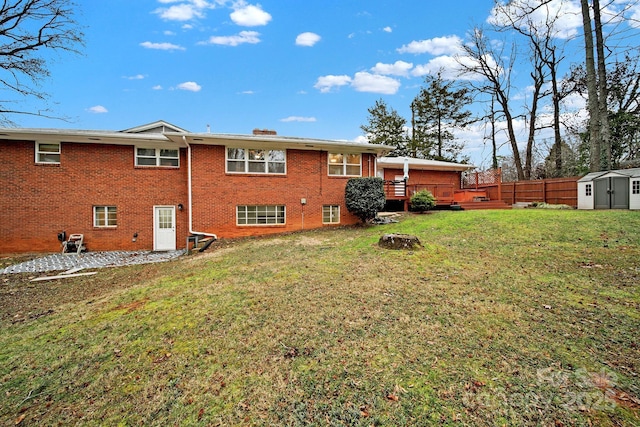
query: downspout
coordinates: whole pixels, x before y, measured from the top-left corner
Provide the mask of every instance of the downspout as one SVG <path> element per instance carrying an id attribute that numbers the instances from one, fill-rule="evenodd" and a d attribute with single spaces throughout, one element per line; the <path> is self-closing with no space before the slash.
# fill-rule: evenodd
<path id="1" fill-rule="evenodd" d="M 192 170 L 191 151 L 191 147 L 187 141 L 186 136 L 182 135 L 183 141 L 187 147 L 188 176 L 188 195 L 189 217 L 189 233 L 193 235 L 194 234 L 204 235 L 212 238 L 216 241 L 218 239 L 216 234 L 197 231 L 193 230 L 193 211 L 192 188 Z"/>

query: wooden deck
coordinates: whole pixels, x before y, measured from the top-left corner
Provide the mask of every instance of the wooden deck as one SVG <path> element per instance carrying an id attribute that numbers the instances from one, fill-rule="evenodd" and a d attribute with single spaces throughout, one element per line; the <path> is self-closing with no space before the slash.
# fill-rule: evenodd
<path id="1" fill-rule="evenodd" d="M 404 211 L 408 210 L 411 195 L 420 190 L 429 190 L 435 197 L 437 202 L 437 206 L 445 206 L 459 207 L 464 210 L 481 209 L 511 209 L 511 206 L 500 200 L 488 200 L 486 191 L 482 190 L 466 189 L 456 189 L 452 184 L 418 184 L 406 185 L 404 181 L 385 181 L 384 189 L 387 200 L 403 201 L 404 207 Z"/>

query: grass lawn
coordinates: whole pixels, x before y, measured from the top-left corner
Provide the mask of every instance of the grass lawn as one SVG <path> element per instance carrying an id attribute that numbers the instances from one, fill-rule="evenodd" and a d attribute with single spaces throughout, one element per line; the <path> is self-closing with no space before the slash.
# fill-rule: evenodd
<path id="1" fill-rule="evenodd" d="M 400 223 L 381 226 L 328 229 L 264 238 L 222 242 L 208 251 L 167 263 L 99 270 L 95 276 L 48 282 L 30 282 L 25 275 L 0 275 L 0 425 L 347 425 L 368 426 L 477 425 L 640 426 L 640 212 L 529 210 L 444 212 L 405 216 Z M 425 248 L 414 251 L 389 251 L 376 246 L 380 235 L 393 232 L 418 235 Z"/>

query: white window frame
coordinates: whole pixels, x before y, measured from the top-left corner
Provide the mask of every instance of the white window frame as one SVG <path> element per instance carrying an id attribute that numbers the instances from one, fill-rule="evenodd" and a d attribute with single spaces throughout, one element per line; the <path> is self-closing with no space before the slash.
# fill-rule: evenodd
<path id="1" fill-rule="evenodd" d="M 323 224 L 340 224 L 340 205 L 322 205 L 322 220 Z M 329 221 L 325 221 L 325 213 L 328 213 Z"/>
<path id="2" fill-rule="evenodd" d="M 286 225 L 286 205 L 237 205 L 236 210 L 236 225 L 241 226 L 279 226 Z"/>
<path id="3" fill-rule="evenodd" d="M 142 167 L 152 167 L 175 168 L 180 168 L 180 152 L 179 148 L 163 148 L 143 146 L 135 146 L 134 152 L 135 162 L 135 166 Z M 139 155 L 137 150 L 154 150 L 154 155 Z M 150 165 L 140 164 L 139 159 L 154 159 L 154 164 Z M 176 165 L 163 165 L 162 161 L 167 159 L 172 160 L 177 160 Z M 163 155 L 162 150 L 170 150 L 176 152 L 176 156 L 171 156 Z"/>
<path id="4" fill-rule="evenodd" d="M 39 141 L 35 141 L 35 162 L 41 164 L 60 164 L 61 152 L 61 142 Z M 58 147 L 57 152 L 51 151 L 43 151 L 40 149 L 41 145 L 57 145 Z M 43 156 L 47 155 L 58 155 L 58 161 L 43 160 Z"/>
<path id="5" fill-rule="evenodd" d="M 117 228 L 117 207 L 112 205 L 97 205 L 93 207 L 93 226 L 96 228 Z M 97 214 L 102 210 L 104 225 L 99 222 Z M 109 211 L 112 210 L 114 215 L 113 220 L 113 224 L 110 224 Z"/>
<path id="6" fill-rule="evenodd" d="M 328 169 L 328 176 L 350 176 L 357 177 L 362 176 L 362 153 L 327 153 Z M 358 174 L 353 174 L 347 173 L 349 168 L 355 166 L 357 163 L 348 163 L 347 160 L 349 156 L 359 156 L 358 170 Z M 341 173 L 333 173 L 332 170 L 336 168 L 336 166 L 341 166 Z M 338 156 L 342 156 L 342 161 L 338 162 L 336 158 Z"/>
<path id="7" fill-rule="evenodd" d="M 589 183 L 585 185 L 585 196 L 589 197 L 592 196 L 592 184 Z"/>
<path id="8" fill-rule="evenodd" d="M 286 175 L 287 171 L 287 150 L 265 149 L 238 147 L 225 147 L 225 167 L 226 173 L 233 174 L 254 174 L 277 175 Z M 243 150 L 243 158 L 238 159 L 229 157 L 229 150 Z M 230 170 L 229 166 L 229 162 L 233 162 L 244 165 L 243 170 L 239 171 L 235 170 Z M 250 152 L 263 152 L 263 159 L 250 159 Z M 282 161 L 272 159 L 272 152 L 281 152 L 284 156 L 284 160 Z M 283 172 L 276 172 L 270 171 L 270 165 L 278 165 L 283 164 Z M 255 165 L 263 165 L 262 170 L 255 170 Z M 254 170 L 251 170 L 253 166 Z"/>

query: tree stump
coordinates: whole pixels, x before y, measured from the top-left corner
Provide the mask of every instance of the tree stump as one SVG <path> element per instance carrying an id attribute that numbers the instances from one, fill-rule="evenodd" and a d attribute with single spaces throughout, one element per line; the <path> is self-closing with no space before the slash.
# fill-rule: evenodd
<path id="1" fill-rule="evenodd" d="M 378 246 L 388 249 L 401 250 L 401 249 L 410 250 L 421 248 L 422 246 L 419 240 L 416 236 L 405 234 L 385 234 L 379 239 Z"/>

